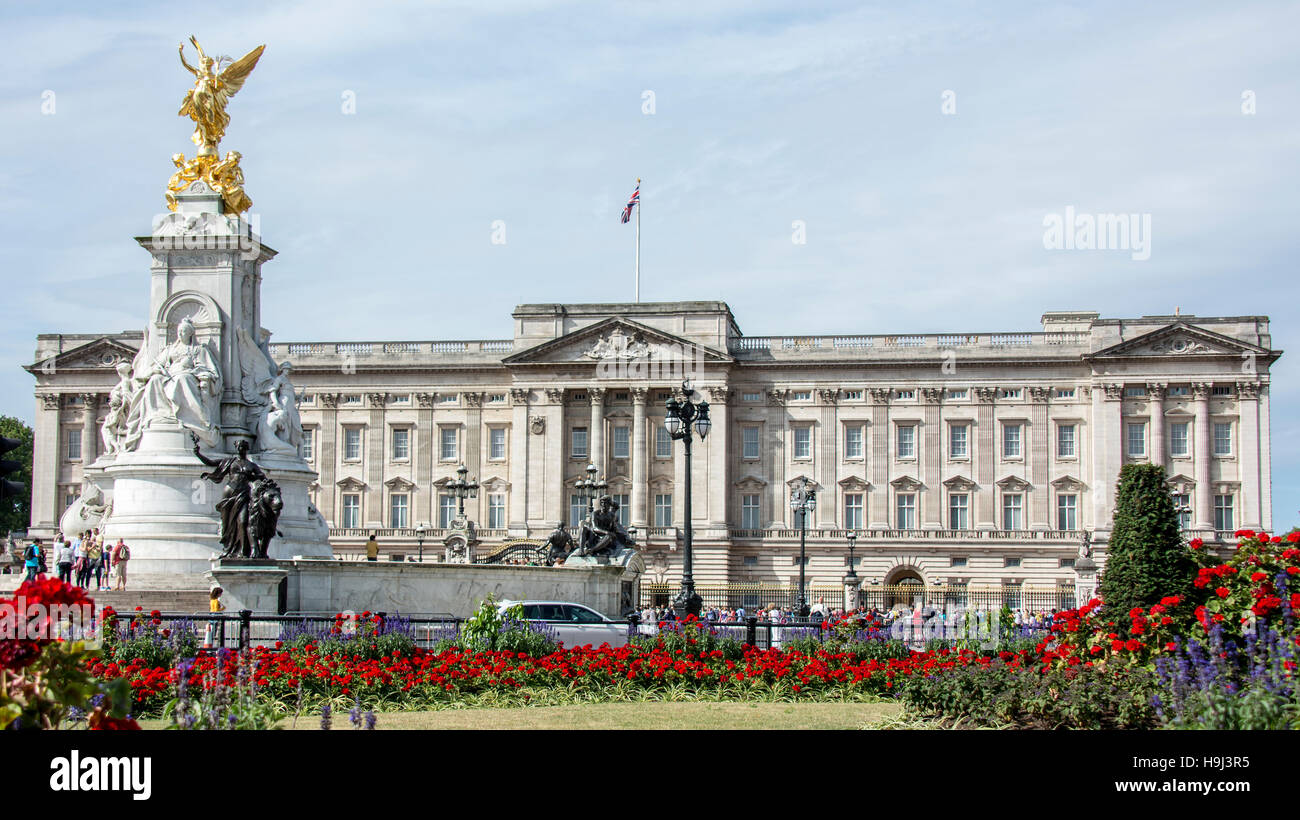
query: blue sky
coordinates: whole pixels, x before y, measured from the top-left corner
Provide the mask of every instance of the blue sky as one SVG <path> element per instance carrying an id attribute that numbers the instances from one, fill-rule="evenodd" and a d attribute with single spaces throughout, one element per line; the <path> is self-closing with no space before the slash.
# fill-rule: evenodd
<path id="1" fill-rule="evenodd" d="M 887 4 L 724 2 L 587 3 L 563 2 L 141 4 L 128 13 L 111 4 L 40 4 L 0 10 L 6 44 L 0 55 L 0 224 L 5 298 L 0 310 L 0 413 L 33 419 L 32 379 L 18 367 L 30 362 L 39 332 L 110 332 L 141 327 L 147 306 L 148 257 L 132 242 L 161 210 L 172 152 L 192 152 L 189 121 L 176 116 L 189 77 L 176 58 L 176 44 L 195 33 L 209 52 L 236 55 L 267 43 L 261 63 L 229 108 L 233 121 L 221 148 L 239 150 L 263 236 L 281 255 L 265 268 L 263 320 L 278 340 L 507 338 L 511 307 L 524 302 L 630 300 L 633 232 L 616 218 L 637 177 L 643 177 L 643 300 L 724 299 L 747 334 L 1034 330 L 1045 309 L 1091 309 L 1110 317 L 1168 313 L 1270 315 L 1275 347 L 1290 351 L 1273 370 L 1274 522 L 1278 529 L 1300 520 L 1299 330 L 1295 319 L 1300 130 L 1300 8 L 1292 3 L 969 3 Z M 1151 214 L 1153 247 L 1146 262 L 1125 251 L 1050 251 L 1043 248 L 1043 217 L 1071 205 L 1079 212 Z M 506 244 L 491 243 L 493 221 L 505 220 Z M 793 221 L 806 224 L 806 244 L 791 242 Z M 941 111 L 945 90 L 955 94 L 956 114 Z M 356 114 L 342 114 L 343 94 L 355 94 Z M 1244 91 L 1254 94 L 1255 114 L 1242 114 Z M 54 92 L 55 113 L 41 112 L 45 91 Z M 645 91 L 654 92 L 654 114 L 642 113 Z"/>

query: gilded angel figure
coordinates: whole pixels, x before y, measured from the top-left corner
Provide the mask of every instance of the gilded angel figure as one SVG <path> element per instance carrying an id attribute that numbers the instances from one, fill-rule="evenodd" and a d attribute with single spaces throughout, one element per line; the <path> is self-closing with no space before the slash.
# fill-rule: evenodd
<path id="1" fill-rule="evenodd" d="M 192 118 L 197 125 L 191 140 L 200 147 L 198 156 L 217 156 L 216 147 L 224 135 L 230 119 L 225 110 L 229 99 L 238 92 L 257 63 L 265 47 L 260 45 L 241 58 L 222 68 L 228 57 L 212 58 L 204 53 L 194 35 L 189 39 L 199 53 L 199 68 L 189 65 L 184 56 L 184 43 L 179 46 L 182 65 L 195 76 L 195 85 L 187 92 L 178 114 Z"/>

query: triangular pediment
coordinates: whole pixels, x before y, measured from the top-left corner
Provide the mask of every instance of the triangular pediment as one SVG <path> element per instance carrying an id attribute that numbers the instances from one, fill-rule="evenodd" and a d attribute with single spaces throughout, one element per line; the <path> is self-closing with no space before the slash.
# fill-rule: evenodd
<path id="1" fill-rule="evenodd" d="M 117 338 L 102 337 L 34 363 L 26 367 L 29 372 L 38 373 L 52 373 L 60 370 L 113 369 L 121 362 L 131 362 L 139 351 L 138 346 L 134 347 Z M 141 341 L 136 339 L 137 345 Z"/>
<path id="2" fill-rule="evenodd" d="M 501 361 L 508 366 L 563 364 L 590 364 L 593 368 L 603 363 L 632 362 L 669 364 L 673 362 L 720 364 L 734 361 L 728 354 L 698 344 L 690 340 L 620 317 L 612 317 L 511 355 Z"/>
<path id="3" fill-rule="evenodd" d="M 758 491 L 767 486 L 768 482 L 759 476 L 753 475 L 748 475 L 735 482 L 735 487 L 742 491 Z"/>
<path id="4" fill-rule="evenodd" d="M 1075 477 L 1067 474 L 1051 481 L 1052 487 L 1061 492 L 1077 492 L 1086 489 L 1086 485 L 1082 481 Z"/>
<path id="5" fill-rule="evenodd" d="M 362 491 L 366 488 L 366 484 L 362 481 L 353 477 L 344 477 L 336 482 L 336 486 L 341 490 L 345 492 L 358 492 Z"/>
<path id="6" fill-rule="evenodd" d="M 1244 351 L 1267 356 L 1273 352 L 1265 348 L 1195 326 L 1181 320 L 1166 326 L 1103 349 L 1084 357 L 1088 359 L 1117 357 L 1174 356 L 1207 356 L 1240 355 Z"/>
<path id="7" fill-rule="evenodd" d="M 385 481 L 384 484 L 391 492 L 408 492 L 415 489 L 416 485 L 412 482 L 405 478 L 400 476 L 396 476 Z"/>
<path id="8" fill-rule="evenodd" d="M 850 492 L 859 492 L 869 490 L 872 486 L 870 482 L 859 476 L 855 475 L 851 475 L 837 482 L 843 491 Z"/>
<path id="9" fill-rule="evenodd" d="M 942 481 L 943 485 L 950 491 L 963 492 L 970 492 L 978 489 L 978 485 L 972 480 L 964 476 L 958 475 Z"/>
<path id="10" fill-rule="evenodd" d="M 1180 473 L 1166 478 L 1166 485 L 1171 491 L 1179 493 L 1190 493 L 1196 485 L 1195 479 Z"/>
<path id="11" fill-rule="evenodd" d="M 1003 478 L 994 483 L 1004 491 L 1015 492 L 1023 492 L 1031 489 L 1031 485 L 1023 479 L 1015 475 L 1011 475 Z"/>
<path id="12" fill-rule="evenodd" d="M 919 490 L 924 488 L 923 483 L 914 477 L 908 475 L 904 475 L 890 481 L 890 485 L 894 487 L 896 491 L 909 492 Z"/>

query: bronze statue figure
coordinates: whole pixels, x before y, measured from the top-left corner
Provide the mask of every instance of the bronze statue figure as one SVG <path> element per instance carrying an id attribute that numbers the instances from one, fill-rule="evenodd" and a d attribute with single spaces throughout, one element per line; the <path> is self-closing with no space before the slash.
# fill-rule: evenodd
<path id="1" fill-rule="evenodd" d="M 575 546 L 574 539 L 567 529 L 564 522 L 560 521 L 556 526 L 555 530 L 551 533 L 546 542 L 549 549 L 546 559 L 547 565 L 552 566 L 566 558 Z"/>
<path id="2" fill-rule="evenodd" d="M 619 520 L 617 502 L 608 495 L 601 495 L 596 508 L 588 520 L 583 522 L 575 555 L 584 556 L 591 555 L 614 554 L 633 547 L 632 538 Z"/>
<path id="3" fill-rule="evenodd" d="M 221 558 L 267 558 L 270 539 L 279 533 L 276 527 L 283 503 L 278 486 L 266 476 L 260 467 L 248 458 L 249 443 L 241 439 L 236 446 L 237 455 L 217 461 L 201 454 L 197 436 L 190 434 L 194 443 L 193 452 L 206 465 L 215 469 L 201 474 L 202 478 L 215 483 L 225 481 L 224 493 L 215 506 L 221 517 L 220 541 L 224 548 Z"/>

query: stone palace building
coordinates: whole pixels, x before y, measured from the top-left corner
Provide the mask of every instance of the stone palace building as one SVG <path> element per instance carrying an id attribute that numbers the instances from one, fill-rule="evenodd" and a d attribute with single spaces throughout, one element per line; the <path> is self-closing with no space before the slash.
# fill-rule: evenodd
<path id="1" fill-rule="evenodd" d="M 462 463 L 482 487 L 465 508 L 486 548 L 512 538 L 539 538 L 583 512 L 576 484 L 595 463 L 644 552 L 650 581 L 675 581 L 681 573 L 684 449 L 664 432 L 664 404 L 686 377 L 711 406 L 712 431 L 693 451 L 693 504 L 696 581 L 789 583 L 797 579 L 800 532 L 789 505 L 790 486 L 806 477 L 817 489 L 818 505 L 807 524 L 808 579 L 811 584 L 838 584 L 848 566 L 846 531 L 857 531 L 858 572 L 868 585 L 910 582 L 998 587 L 1074 584 L 1072 568 L 1086 531 L 1103 562 L 1117 474 L 1126 462 L 1164 464 L 1186 530 L 1207 540 L 1230 538 L 1233 529 L 1272 527 L 1268 371 L 1274 359 L 1267 317 L 1150 316 L 1109 320 L 1090 312 L 1047 312 L 1040 332 L 745 337 L 726 303 L 538 304 L 516 307 L 511 338 L 465 341 L 272 343 L 273 358 L 292 363 L 305 433 L 302 453 L 320 477 L 310 492 L 328 523 L 335 552 L 358 552 L 372 530 L 387 552 L 416 553 L 419 539 L 436 555 L 457 503 L 444 489 Z M 81 466 L 95 460 L 115 364 L 134 357 L 142 336 L 131 332 L 111 335 L 40 335 L 31 371 L 37 381 L 32 531 L 49 536 L 80 489 Z"/>

